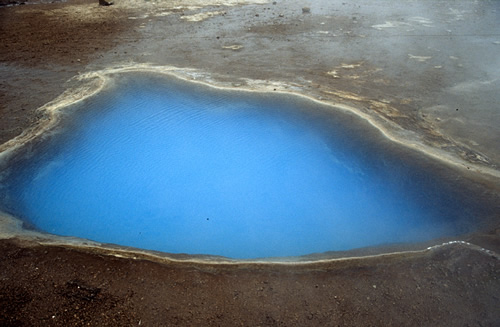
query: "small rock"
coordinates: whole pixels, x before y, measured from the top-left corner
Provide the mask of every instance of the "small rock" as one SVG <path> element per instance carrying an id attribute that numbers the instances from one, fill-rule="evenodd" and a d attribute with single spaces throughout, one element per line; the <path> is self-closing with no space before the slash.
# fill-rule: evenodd
<path id="1" fill-rule="evenodd" d="M 104 6 L 108 6 L 113 5 L 113 1 L 99 0 L 99 5 Z"/>
<path id="2" fill-rule="evenodd" d="M 303 7 L 302 9 L 302 13 L 306 14 L 304 13 L 310 13 L 310 8 L 308 7 Z"/>

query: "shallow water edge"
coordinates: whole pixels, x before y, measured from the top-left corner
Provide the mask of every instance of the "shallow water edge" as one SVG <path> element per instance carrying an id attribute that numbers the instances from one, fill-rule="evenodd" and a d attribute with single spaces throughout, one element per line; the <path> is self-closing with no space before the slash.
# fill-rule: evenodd
<path id="1" fill-rule="evenodd" d="M 170 75 L 190 82 L 194 82 L 221 89 L 235 90 L 249 92 L 266 92 L 298 95 L 321 104 L 331 105 L 333 110 L 347 111 L 356 115 L 372 125 L 389 140 L 422 153 L 427 156 L 445 163 L 451 169 L 457 169 L 470 179 L 482 182 L 487 181 L 493 195 L 498 192 L 498 179 L 500 175 L 498 171 L 487 167 L 475 166 L 440 150 L 433 149 L 423 144 L 419 144 L 403 131 L 395 129 L 391 131 L 392 126 L 387 122 L 370 117 L 353 107 L 335 103 L 327 103 L 301 94 L 299 89 L 295 86 L 282 83 L 271 83 L 264 81 L 251 81 L 247 84 L 252 87 L 246 87 L 214 83 L 209 76 L 195 70 L 189 70 L 172 67 L 156 67 L 145 65 L 134 65 L 124 67 L 112 68 L 101 71 L 84 74 L 77 77 L 73 81 L 77 86 L 68 90 L 55 100 L 39 109 L 45 113 L 44 119 L 34 128 L 26 131 L 20 136 L 0 146 L 0 152 L 1 167 L 17 156 L 22 148 L 41 138 L 58 124 L 64 108 L 84 100 L 113 85 L 114 75 L 126 73 L 149 73 Z M 22 222 L 11 216 L 2 214 L 1 238 L 19 237 L 28 239 L 32 238 L 40 240 L 44 244 L 60 244 L 107 249 L 118 256 L 128 253 L 140 253 L 147 255 L 157 256 L 154 251 L 130 250 L 125 247 L 121 250 L 116 250 L 116 246 L 106 245 L 74 238 L 67 238 L 26 230 Z M 373 250 L 350 251 L 334 254 L 326 254 L 318 256 L 311 256 L 287 258 L 281 258 L 277 261 L 309 261 L 311 257 L 316 257 L 312 260 L 324 260 L 320 257 L 353 257 L 360 252 L 370 255 L 373 251 L 382 253 L 400 253 L 394 249 L 404 247 L 399 245 L 394 247 L 385 247 Z M 432 245 L 443 243 L 441 239 L 430 243 L 407 246 L 406 250 L 416 249 L 425 251 Z M 225 262 L 229 259 L 211 256 L 199 256 L 203 260 Z M 181 260 L 192 260 L 198 256 L 187 256 Z M 177 255 L 166 255 L 172 259 Z M 241 260 L 228 260 L 233 263 Z"/>
<path id="2" fill-rule="evenodd" d="M 176 254 L 157 251 L 139 249 L 111 244 L 100 243 L 74 237 L 59 236 L 41 232 L 24 229 L 22 221 L 15 217 L 0 212 L 0 239 L 7 239 L 20 243 L 23 247 L 44 246 L 62 246 L 76 250 L 102 255 L 135 260 L 146 260 L 161 263 L 171 263 L 232 266 L 243 267 L 247 265 L 260 265 L 264 266 L 283 265 L 291 265 L 312 266 L 319 264 L 375 258 L 402 258 L 427 255 L 433 251 L 456 247 L 463 247 L 481 254 L 500 259 L 500 254 L 472 243 L 454 238 L 445 238 L 418 244 L 408 244 L 389 246 L 370 247 L 345 251 L 318 253 L 294 257 L 276 257 L 253 259 L 233 259 L 221 256 L 186 254 L 182 253 Z"/>

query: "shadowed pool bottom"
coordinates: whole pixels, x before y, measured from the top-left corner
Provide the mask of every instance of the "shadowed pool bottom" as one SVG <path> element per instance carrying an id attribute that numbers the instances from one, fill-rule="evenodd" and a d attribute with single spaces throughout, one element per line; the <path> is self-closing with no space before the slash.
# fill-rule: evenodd
<path id="1" fill-rule="evenodd" d="M 190 83 L 138 74 L 134 76 L 118 77 L 112 87 L 68 109 L 60 128 L 32 147 L 30 155 L 10 168 L 8 177 L 3 180 L 3 207 L 41 230 L 58 235 L 76 236 L 97 241 L 173 253 L 220 255 L 233 258 L 250 258 L 303 255 L 318 252 L 346 250 L 380 244 L 416 242 L 462 233 L 470 228 L 468 220 L 473 214 L 474 207 L 452 190 L 454 186 L 420 167 L 414 154 L 396 151 L 366 124 L 349 115 L 295 96 L 251 93 L 219 90 Z"/>

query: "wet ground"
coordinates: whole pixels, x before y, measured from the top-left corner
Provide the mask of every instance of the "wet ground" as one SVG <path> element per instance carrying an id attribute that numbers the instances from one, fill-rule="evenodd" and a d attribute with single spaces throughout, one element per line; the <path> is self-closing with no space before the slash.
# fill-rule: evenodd
<path id="1" fill-rule="evenodd" d="M 499 64 L 500 35 L 497 31 L 500 6 L 498 1 L 416 1 L 387 5 L 371 1 L 283 1 L 241 4 L 236 1 L 139 1 L 123 0 L 110 7 L 99 7 L 96 1 L 75 0 L 61 3 L 0 7 L 0 143 L 7 142 L 47 116 L 39 108 L 79 82 L 73 77 L 97 70 L 138 65 L 174 67 L 183 77 L 231 87 L 296 92 L 324 102 L 341 104 L 368 120 L 396 141 L 448 162 L 466 178 L 478 181 L 489 194 L 498 194 L 500 154 Z M 274 266 L 188 264 L 114 258 L 103 252 L 37 244 L 30 241 L 2 241 L 0 307 L 2 323 L 9 325 L 284 325 L 447 325 L 494 326 L 500 323 L 498 292 L 500 288 L 498 253 L 500 246 L 497 214 L 483 232 L 465 237 L 466 244 L 455 244 L 412 254 L 302 265 Z M 16 142 L 0 145 L 2 151 Z"/>

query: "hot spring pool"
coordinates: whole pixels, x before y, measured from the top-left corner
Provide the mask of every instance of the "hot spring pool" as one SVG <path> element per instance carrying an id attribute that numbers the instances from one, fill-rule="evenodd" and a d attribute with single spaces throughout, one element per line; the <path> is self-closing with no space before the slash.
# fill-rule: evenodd
<path id="1" fill-rule="evenodd" d="M 470 227 L 468 221 L 475 206 L 455 190 L 454 186 L 424 168 L 425 160 L 408 150 L 397 149 L 366 124 L 346 113 L 293 96 L 218 90 L 196 84 L 143 75 L 117 77 L 113 86 L 67 110 L 60 127 L 26 150 L 26 158 L 11 166 L 2 183 L 2 209 L 15 215 L 37 228 L 53 234 L 82 237 L 96 241 L 174 253 L 222 255 L 233 258 L 249 258 L 302 255 L 317 252 L 345 250 L 388 243 L 418 242 L 465 232 Z"/>

